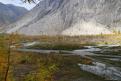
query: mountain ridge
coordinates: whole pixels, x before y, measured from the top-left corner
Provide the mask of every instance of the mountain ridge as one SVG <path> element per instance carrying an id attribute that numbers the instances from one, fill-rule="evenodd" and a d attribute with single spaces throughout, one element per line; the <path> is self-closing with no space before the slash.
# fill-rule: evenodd
<path id="1" fill-rule="evenodd" d="M 7 33 L 18 32 L 19 34 L 32 35 L 73 35 L 85 35 L 102 34 L 111 34 L 113 33 L 113 29 L 117 29 L 117 27 L 120 31 L 121 21 L 120 23 L 121 17 L 121 0 L 43 0 L 25 16 L 20 20 L 15 23 L 8 26 Z"/>
<path id="2" fill-rule="evenodd" d="M 17 20 L 26 13 L 29 11 L 23 7 L 15 6 L 11 4 L 4 4 L 0 2 L 0 27 L 5 27 L 5 26 L 14 22 Z"/>

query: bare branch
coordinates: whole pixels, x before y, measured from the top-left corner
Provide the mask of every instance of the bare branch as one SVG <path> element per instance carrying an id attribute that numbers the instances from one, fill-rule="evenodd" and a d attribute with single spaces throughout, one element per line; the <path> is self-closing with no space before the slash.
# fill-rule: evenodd
<path id="1" fill-rule="evenodd" d="M 35 3 L 37 1 L 35 0 L 21 0 L 22 2 L 27 3 Z"/>

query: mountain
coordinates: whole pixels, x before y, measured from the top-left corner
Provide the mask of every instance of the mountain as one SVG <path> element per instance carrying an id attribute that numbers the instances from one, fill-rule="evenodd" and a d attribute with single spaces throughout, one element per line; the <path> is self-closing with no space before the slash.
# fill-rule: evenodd
<path id="1" fill-rule="evenodd" d="M 14 22 L 26 13 L 28 12 L 27 9 L 26 9 L 22 7 L 15 6 L 10 4 L 6 4 L 0 3 L 0 27 L 2 27 L 9 24 Z"/>
<path id="2" fill-rule="evenodd" d="M 120 30 L 121 28 L 121 0 L 41 0 L 40 3 L 27 14 L 25 16 L 15 23 L 8 26 L 6 31 L 7 33 L 18 32 L 19 34 L 32 35 L 72 35 L 70 36 L 77 35 L 83 35 L 101 34 L 109 34 L 113 32 L 113 30 L 117 29 Z"/>

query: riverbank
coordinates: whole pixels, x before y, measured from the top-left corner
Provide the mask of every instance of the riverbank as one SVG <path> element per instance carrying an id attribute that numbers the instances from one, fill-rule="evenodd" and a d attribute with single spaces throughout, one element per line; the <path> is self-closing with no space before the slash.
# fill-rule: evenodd
<path id="1" fill-rule="evenodd" d="M 8 36 L 4 39 L 0 38 L 3 43 L 1 43 L 1 45 L 5 45 L 6 54 L 1 53 L 1 55 L 5 55 L 4 61 L 5 60 L 7 61 L 9 53 L 10 55 L 10 65 L 8 77 L 9 81 L 19 81 L 34 81 L 35 79 L 43 81 L 44 81 L 45 77 L 47 81 L 73 81 L 77 80 L 82 81 L 106 81 L 105 77 L 101 76 L 89 71 L 85 68 L 85 70 L 81 68 L 82 67 L 77 64 L 87 65 L 89 67 L 98 67 L 92 63 L 96 62 L 104 64 L 108 67 L 120 68 L 120 63 L 119 59 L 118 61 L 116 60 L 121 58 L 118 56 L 120 55 L 116 54 L 120 52 L 120 47 L 115 49 L 119 51 L 119 52 L 113 54 L 115 55 L 106 54 L 107 50 L 108 52 L 115 52 L 112 50 L 113 51 L 108 51 L 110 49 L 108 45 L 113 46 L 115 42 L 116 42 L 121 40 L 114 41 L 114 42 L 112 40 L 114 36 L 114 35 L 109 36 L 105 35 L 107 36 L 99 35 L 101 36 L 91 36 L 63 37 L 59 36 L 55 37 L 42 36 L 34 37 L 30 37 L 14 35 L 10 35 L 12 36 Z M 1 64 L 5 64 L 5 67 L 4 65 L 0 66 L 1 69 L 2 67 L 2 71 L 0 71 L 0 80 L 4 79 L 4 75 L 3 70 L 5 73 L 6 69 L 7 63 L 2 63 L 3 56 L 0 56 L 0 60 Z M 99 53 L 104 49 L 107 49 L 103 53 Z M 119 38 L 121 36 L 115 36 L 115 37 Z M 104 44 L 105 46 L 97 46 L 99 45 L 103 45 Z M 119 44 L 115 43 L 120 46 L 120 43 L 118 42 Z M 108 42 L 109 40 L 109 43 L 105 43 Z"/>

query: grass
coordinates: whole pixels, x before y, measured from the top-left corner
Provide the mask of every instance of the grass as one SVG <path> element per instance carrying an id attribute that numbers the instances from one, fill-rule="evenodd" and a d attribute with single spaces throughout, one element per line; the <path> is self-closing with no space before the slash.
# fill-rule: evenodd
<path id="1" fill-rule="evenodd" d="M 5 35 L 1 34 L 0 35 L 0 80 L 2 81 L 4 79 L 7 65 L 7 55 L 8 57 L 7 50 L 7 45 L 6 47 L 7 43 L 5 46 L 6 41 L 3 39 L 5 39 Z"/>
<path id="2" fill-rule="evenodd" d="M 121 62 L 121 61 L 114 61 L 109 59 L 113 57 L 101 56 L 89 56 L 91 57 L 98 61 L 99 62 L 106 64 L 108 66 L 116 67 L 120 67 L 121 69 L 121 64 L 120 66 Z"/>
<path id="3" fill-rule="evenodd" d="M 121 44 L 121 34 L 113 34 L 103 35 L 105 34 L 97 35 L 88 35 L 74 36 L 30 36 L 20 35 L 15 34 L 8 36 L 14 39 L 13 41 L 19 43 L 20 42 L 24 42 L 37 41 L 51 43 L 69 43 L 72 44 L 70 43 L 74 44 L 72 43 L 76 44 L 89 45 L 90 45 L 105 44 L 103 45 L 108 44 Z"/>
<path id="4" fill-rule="evenodd" d="M 11 61 L 8 77 L 8 81 L 74 81 L 79 79 L 83 81 L 105 81 L 103 78 L 96 75 L 92 74 L 88 72 L 82 71 L 78 65 L 77 65 L 78 63 L 87 64 L 91 64 L 91 60 L 86 58 L 83 58 L 79 56 L 66 56 L 62 54 L 49 54 L 49 55 L 37 53 L 23 52 L 11 51 Z M 23 42 L 30 42 L 34 41 L 45 42 L 45 44 L 43 45 L 37 45 L 29 48 L 39 49 L 43 48 L 44 49 L 52 49 L 67 50 L 80 49 L 84 47 L 82 46 L 88 45 L 107 44 L 107 42 L 112 43 L 114 43 L 118 41 L 120 43 L 119 39 L 121 38 L 121 35 L 104 35 L 86 36 L 77 36 L 73 37 L 67 36 L 50 36 L 52 37 L 46 36 L 32 36 L 8 35 L 7 38 L 3 35 L 0 35 L 0 81 L 4 81 L 4 73 L 6 70 L 6 66 L 7 66 L 5 62 L 7 61 L 8 53 L 8 45 L 10 40 L 11 44 L 19 44 Z M 112 38 L 113 40 L 115 36 L 116 39 L 113 41 L 112 42 Z M 113 62 L 109 63 L 112 64 L 113 64 Z M 117 62 L 116 67 L 118 64 Z"/>
<path id="5" fill-rule="evenodd" d="M 23 81 L 25 80 L 26 81 L 35 81 L 35 75 L 37 80 L 38 81 L 45 81 L 46 78 L 46 81 L 72 81 L 78 79 L 83 79 L 87 80 L 87 76 L 88 78 L 88 80 L 97 81 L 105 81 L 104 79 L 100 77 L 95 75 L 81 70 L 79 66 L 76 64 L 80 63 L 84 63 L 84 58 L 82 58 L 79 56 L 63 56 L 60 54 L 48 54 L 50 55 L 36 53 L 32 54 L 34 53 L 24 52 L 14 52 L 12 56 L 12 61 L 11 59 L 12 65 L 16 65 L 13 67 L 17 69 L 13 70 L 14 75 L 21 75 L 18 73 L 22 73 L 24 74 L 24 77 L 22 77 L 21 78 L 23 78 Z M 19 76 L 17 80 L 15 81 L 19 81 L 19 80 L 20 78 Z M 27 68 L 29 70 L 27 71 L 26 68 Z M 23 70 L 25 70 L 26 71 L 23 72 Z M 16 77 L 18 76 L 14 76 L 14 78 Z M 36 73 L 37 75 L 34 74 Z M 85 63 L 86 65 L 86 62 Z M 28 77 L 30 78 L 27 78 Z"/>
<path id="6" fill-rule="evenodd" d="M 80 49 L 84 49 L 84 45 L 77 44 L 63 43 L 43 43 L 45 44 L 40 44 L 28 47 L 30 49 L 40 49 L 53 50 L 71 50 Z"/>
<path id="7" fill-rule="evenodd" d="M 102 50 L 100 51 L 96 52 L 92 52 L 95 53 L 105 55 L 114 55 L 115 56 L 116 55 L 121 56 L 121 46 L 116 46 L 118 47 L 103 47 L 99 48 Z"/>

